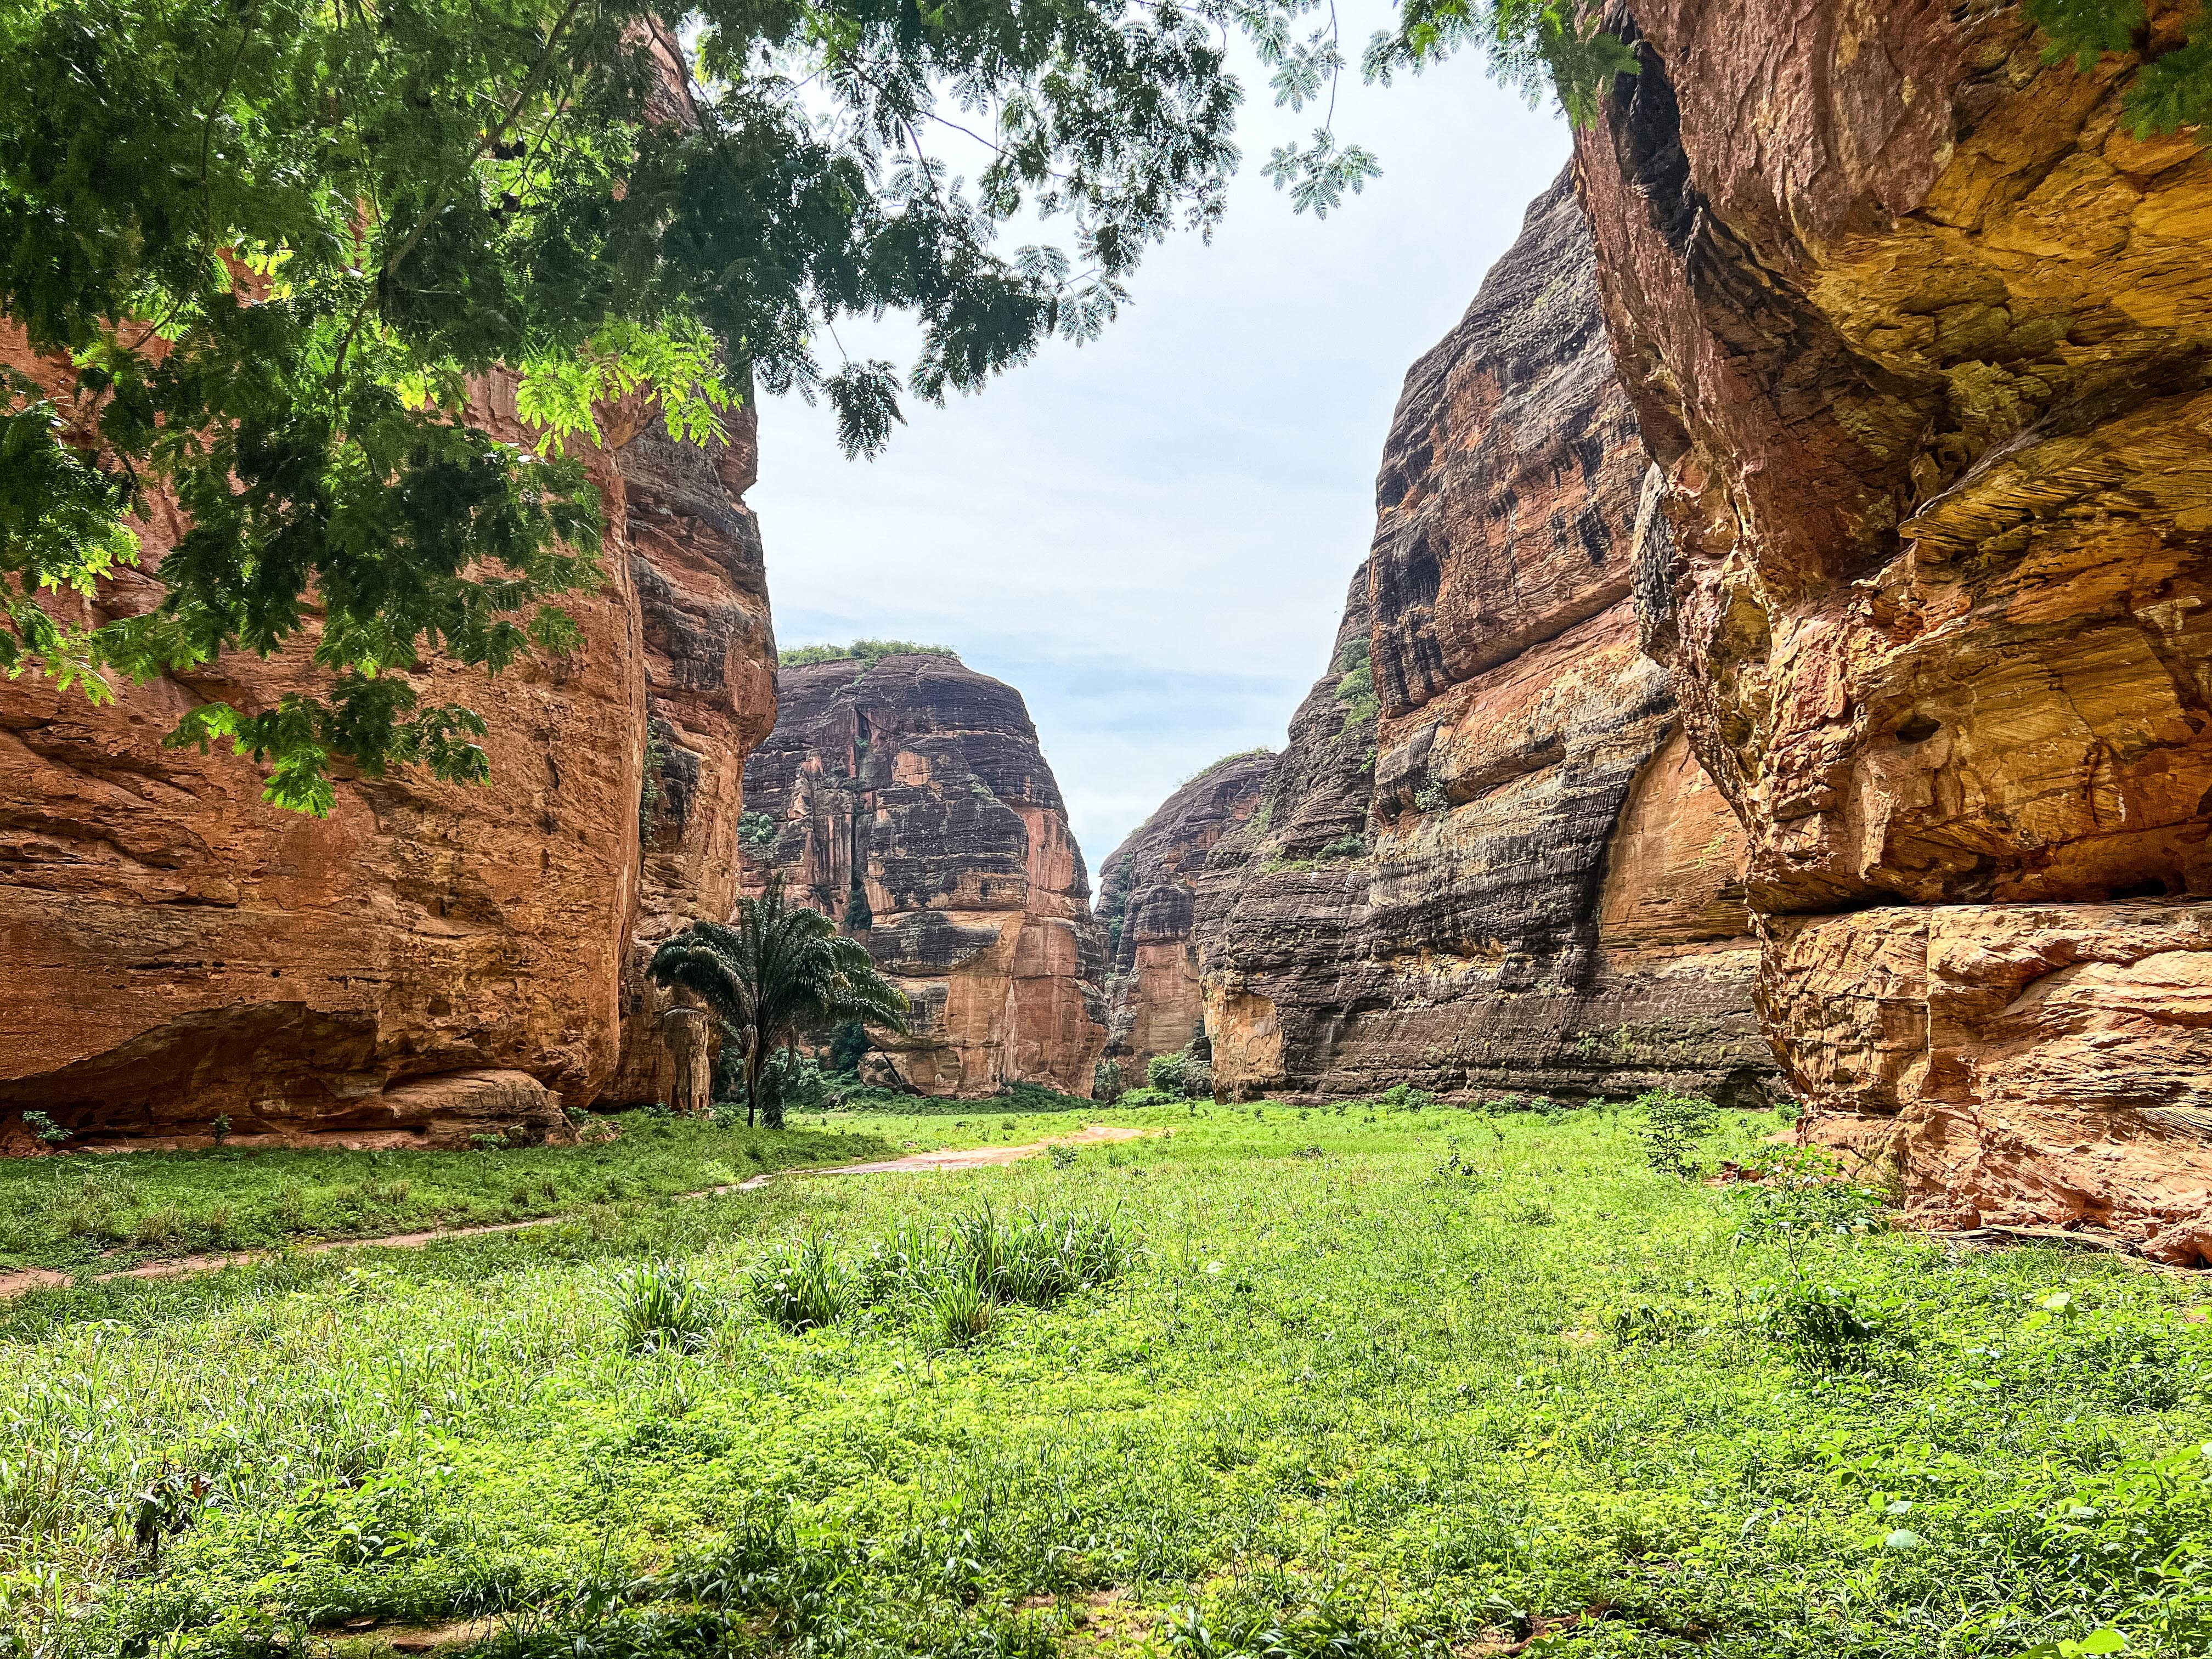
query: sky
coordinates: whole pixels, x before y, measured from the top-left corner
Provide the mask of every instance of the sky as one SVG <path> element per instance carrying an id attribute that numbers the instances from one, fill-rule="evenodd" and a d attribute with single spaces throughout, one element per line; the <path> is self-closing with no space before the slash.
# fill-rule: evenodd
<path id="1" fill-rule="evenodd" d="M 761 477 L 747 497 L 760 515 L 778 643 L 784 647 L 879 636 L 941 645 L 1023 693 L 1091 871 L 1182 781 L 1226 753 L 1283 744 L 1290 714 L 1326 665 L 1347 584 L 1373 533 L 1373 482 L 1405 370 L 1454 325 L 1569 151 L 1565 121 L 1491 82 L 1471 55 L 1381 89 L 1345 77 L 1335 130 L 1377 153 L 1384 172 L 1325 220 L 1299 214 L 1257 169 L 1272 146 L 1310 134 L 1315 115 L 1279 110 L 1249 60 L 1238 138 L 1246 160 L 1211 246 L 1185 234 L 1153 250 L 1130 283 L 1133 303 L 1091 344 L 1053 343 L 1030 363 L 940 410 L 910 399 L 886 453 L 870 462 L 843 459 L 828 408 L 769 397 L 761 407 Z M 838 325 L 850 356 L 913 361 L 909 325 Z M 1352 57 L 1383 15 L 1343 9 Z"/>

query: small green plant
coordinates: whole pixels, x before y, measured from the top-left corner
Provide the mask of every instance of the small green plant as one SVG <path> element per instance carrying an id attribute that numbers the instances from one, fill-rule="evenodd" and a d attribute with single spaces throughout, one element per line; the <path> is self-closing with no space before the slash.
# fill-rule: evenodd
<path id="1" fill-rule="evenodd" d="M 1672 1341 L 1690 1334 L 1697 1328 L 1696 1322 L 1680 1310 L 1645 1300 L 1627 1303 L 1602 1316 L 1601 1322 L 1614 1344 L 1624 1346 Z"/>
<path id="2" fill-rule="evenodd" d="M 1342 710 L 1339 734 L 1375 720 L 1381 708 L 1374 684 L 1370 643 L 1364 636 L 1349 641 L 1340 653 L 1336 665 L 1340 677 L 1332 696 Z"/>
<path id="3" fill-rule="evenodd" d="M 1662 1172 L 1686 1177 L 1697 1174 L 1696 1148 L 1716 1127 L 1717 1109 L 1709 1098 L 1661 1089 L 1639 1096 L 1633 1104 L 1642 1119 L 1638 1130 L 1650 1167 Z"/>
<path id="4" fill-rule="evenodd" d="M 1072 1167 L 1079 1161 L 1079 1153 L 1074 1147 L 1064 1145 L 1054 1145 L 1048 1150 L 1048 1158 L 1053 1169 L 1063 1170 Z"/>
<path id="5" fill-rule="evenodd" d="M 617 1274 L 609 1293 L 628 1351 L 635 1353 L 665 1351 L 691 1352 L 706 1347 L 719 1318 L 714 1299 L 708 1289 L 677 1261 L 659 1261 L 639 1264 Z"/>
<path id="6" fill-rule="evenodd" d="M 505 1150 L 509 1145 L 507 1137 L 499 1131 L 471 1133 L 468 1139 L 469 1146 L 480 1152 L 489 1153 Z"/>
<path id="7" fill-rule="evenodd" d="M 211 1121 L 211 1133 L 215 1146 L 219 1148 L 225 1145 L 232 1134 L 232 1119 L 227 1115 L 219 1115 Z"/>
<path id="8" fill-rule="evenodd" d="M 1115 1059 L 1101 1059 L 1094 1069 L 1093 1101 L 1111 1104 L 1119 1100 L 1123 1092 L 1123 1076 L 1120 1061 Z"/>
<path id="9" fill-rule="evenodd" d="M 851 1276 L 836 1256 L 833 1242 L 826 1234 L 814 1233 L 799 1244 L 781 1243 L 773 1246 L 754 1267 L 750 1286 L 755 1306 L 773 1322 L 794 1332 L 834 1324 L 854 1298 Z"/>
<path id="10" fill-rule="evenodd" d="M 1417 1113 L 1433 1107 L 1436 1103 L 1436 1096 L 1401 1082 L 1392 1085 L 1377 1097 L 1375 1103 L 1379 1107 L 1389 1110 Z"/>
<path id="11" fill-rule="evenodd" d="M 1449 793 L 1441 782 L 1431 780 L 1422 786 L 1414 795 L 1413 805 L 1417 811 L 1426 814 L 1440 811 L 1450 805 Z"/>
<path id="12" fill-rule="evenodd" d="M 49 1115 L 42 1111 L 33 1109 L 24 1111 L 21 1115 L 23 1125 L 39 1142 L 49 1147 L 58 1146 L 71 1137 L 71 1131 L 57 1124 Z"/>
<path id="13" fill-rule="evenodd" d="M 756 810 L 747 810 L 741 814 L 738 828 L 738 839 L 743 849 L 757 856 L 762 856 L 773 848 L 779 836 L 779 827 L 775 820 L 765 813 Z"/>
<path id="14" fill-rule="evenodd" d="M 1766 1335 L 1808 1370 L 1835 1373 L 1863 1369 L 1884 1333 L 1876 1317 L 1862 1309 L 1849 1290 L 1794 1274 L 1788 1279 L 1762 1286 L 1760 1321 Z"/>

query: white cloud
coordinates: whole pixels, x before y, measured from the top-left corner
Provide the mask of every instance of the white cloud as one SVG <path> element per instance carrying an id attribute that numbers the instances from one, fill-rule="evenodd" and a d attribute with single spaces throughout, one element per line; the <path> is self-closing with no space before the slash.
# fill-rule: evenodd
<path id="1" fill-rule="evenodd" d="M 872 464 L 844 461 L 828 412 L 787 398 L 763 406 L 762 479 L 750 495 L 762 519 L 778 635 L 784 646 L 878 635 L 945 644 L 1024 693 L 1092 867 L 1181 781 L 1223 753 L 1281 742 L 1291 708 L 1324 665 L 1346 585 L 1372 533 L 1372 482 L 1403 373 L 1454 324 L 1568 151 L 1565 125 L 1489 82 L 1471 57 L 1386 89 L 1346 87 L 1337 130 L 1379 152 L 1385 174 L 1325 222 L 1297 216 L 1255 171 L 1270 146 L 1307 134 L 1313 119 L 1273 109 L 1258 75 L 1238 134 L 1247 161 L 1213 245 L 1184 235 L 1154 251 L 1132 284 L 1135 303 L 1090 347 L 1055 345 L 976 398 L 910 409 L 887 454 Z M 839 330 L 848 352 L 909 361 L 912 335 L 896 323 Z M 1354 48 L 1381 14 L 1346 21 Z"/>

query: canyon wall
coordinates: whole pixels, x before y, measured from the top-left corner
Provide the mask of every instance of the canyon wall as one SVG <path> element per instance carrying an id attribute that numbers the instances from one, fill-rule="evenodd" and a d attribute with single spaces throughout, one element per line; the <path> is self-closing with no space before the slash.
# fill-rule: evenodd
<path id="1" fill-rule="evenodd" d="M 902 1078 L 924 1094 L 980 1097 L 1015 1082 L 1035 1082 L 1088 1098 L 1106 1036 L 1103 933 L 1090 911 L 1088 874 L 1020 694 L 942 653 L 813 663 L 780 671 L 775 728 L 746 767 L 745 882 L 755 890 L 780 872 L 794 899 L 834 914 L 910 999 L 909 1034 L 876 1039 Z"/>
<path id="2" fill-rule="evenodd" d="M 739 416 L 729 447 L 711 451 L 671 441 L 648 406 L 610 410 L 605 445 L 590 459 L 608 517 L 602 590 L 568 600 L 585 641 L 573 654 L 535 657 L 495 677 L 433 658 L 410 673 L 428 700 L 463 702 L 486 715 L 491 780 L 485 787 L 444 786 L 406 769 L 374 780 L 337 768 L 334 811 L 319 820 L 264 805 L 260 772 L 249 760 L 161 746 L 180 714 L 217 697 L 252 713 L 314 681 L 306 642 L 266 660 L 234 652 L 193 672 L 127 688 L 106 708 L 34 675 L 0 683 L 0 1132 L 21 1145 L 21 1112 L 41 1109 L 88 1145 L 115 1138 L 198 1139 L 225 1117 L 234 1135 L 453 1143 L 488 1130 L 535 1135 L 559 1127 L 558 1108 L 606 1097 L 618 1077 L 652 1080 L 661 1047 L 639 988 L 641 952 L 658 928 L 730 907 L 744 752 L 773 721 L 773 656 L 759 539 L 742 497 L 754 471 L 753 412 Z M 181 530 L 173 510 L 157 502 L 141 533 L 143 568 L 120 571 L 73 615 L 106 620 L 158 604 L 160 556 Z M 480 386 L 471 420 L 517 440 L 509 379 Z M 11 333 L 0 344 L 10 366 L 57 380 Z M 648 751 L 657 785 L 641 812 Z"/>
<path id="3" fill-rule="evenodd" d="M 1105 1055 L 1121 1065 L 1126 1085 L 1141 1084 L 1150 1059 L 1183 1049 L 1203 1026 L 1204 1004 L 1197 949 L 1192 939 L 1195 881 L 1220 836 L 1246 822 L 1261 800 L 1276 757 L 1261 751 L 1223 758 L 1181 787 L 1110 854 L 1102 867 L 1097 913 L 1107 933 L 1109 1036 Z"/>
<path id="4" fill-rule="evenodd" d="M 1462 1099 L 1521 1091 L 1588 1097 L 1674 1085 L 1746 1104 L 1768 1099 L 1777 1077 L 1750 1000 L 1756 952 L 1739 878 L 1744 846 L 1729 811 L 1689 755 L 1662 671 L 1639 653 L 1636 587 L 1641 539 L 1656 521 L 1643 489 L 1648 462 L 1607 351 L 1588 228 L 1565 174 L 1542 197 L 1457 328 L 1408 373 L 1380 470 L 1376 541 L 1348 602 L 1332 667 L 1300 709 L 1261 809 L 1214 849 L 1199 881 L 1196 927 L 1218 1085 L 1234 1094 L 1284 1089 L 1334 1096 L 1370 1092 L 1401 1080 Z"/>
<path id="5" fill-rule="evenodd" d="M 2212 1257 L 2203 1218 L 2212 1187 L 2212 160 L 2194 136 L 2136 138 L 2118 100 L 2134 59 L 2050 64 L 2019 9 L 1791 0 L 1755 9 L 1639 0 L 1606 13 L 1643 57 L 1577 144 L 1614 351 L 1662 482 L 1650 639 L 1667 660 L 1691 746 L 1748 832 L 1747 892 L 1764 942 L 1758 994 L 1769 1034 L 1820 1136 L 1889 1162 L 1923 1219 L 1962 1224 L 2062 1221 L 2110 1227 L 2172 1261 Z M 2174 47 L 2191 7 L 2154 3 L 2139 39 L 2152 55 Z"/>

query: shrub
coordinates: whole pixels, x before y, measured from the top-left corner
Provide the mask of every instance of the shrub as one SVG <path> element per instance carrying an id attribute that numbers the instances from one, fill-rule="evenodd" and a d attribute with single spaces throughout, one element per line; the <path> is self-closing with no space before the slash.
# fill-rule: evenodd
<path id="1" fill-rule="evenodd" d="M 1697 1173 L 1696 1147 L 1715 1127 L 1717 1109 L 1705 1097 L 1663 1090 L 1646 1092 L 1632 1103 L 1643 1118 L 1638 1131 L 1650 1168 L 1666 1173 L 1686 1176 Z"/>
<path id="2" fill-rule="evenodd" d="M 1814 1370 L 1841 1371 L 1863 1369 L 1883 1333 L 1876 1317 L 1859 1306 L 1850 1292 L 1844 1288 L 1796 1277 L 1764 1288 L 1761 1322 L 1766 1335 L 1784 1347 L 1798 1364 Z"/>
<path id="3" fill-rule="evenodd" d="M 1790 1148 L 1747 1161 L 1746 1170 L 1765 1183 L 1752 1190 L 1739 1237 L 1745 1239 L 1794 1238 L 1869 1231 L 1878 1224 L 1885 1204 L 1884 1194 L 1874 1187 L 1845 1179 L 1834 1157 L 1817 1148 Z"/>
<path id="4" fill-rule="evenodd" d="M 1094 1072 L 1093 1101 L 1111 1103 L 1120 1098 L 1123 1091 L 1121 1066 L 1117 1060 L 1102 1059 L 1097 1063 Z"/>
<path id="5" fill-rule="evenodd" d="M 755 1305 L 773 1322 L 793 1332 L 834 1323 L 854 1297 L 851 1276 L 836 1257 L 832 1242 L 826 1235 L 816 1233 L 799 1245 L 776 1244 L 754 1266 L 750 1286 Z"/>
<path id="6" fill-rule="evenodd" d="M 1673 1340 L 1693 1334 L 1697 1322 L 1680 1310 L 1648 1301 L 1638 1301 L 1626 1304 L 1601 1316 L 1601 1322 L 1615 1344 L 1625 1346 Z"/>
<path id="7" fill-rule="evenodd" d="M 850 646 L 816 645 L 782 650 L 779 654 L 779 667 L 805 665 L 822 662 L 852 660 L 868 665 L 889 657 L 906 655 L 943 655 L 958 660 L 957 654 L 945 647 L 902 641 L 865 639 L 854 641 Z"/>
<path id="8" fill-rule="evenodd" d="M 71 1137 L 71 1131 L 57 1124 L 47 1113 L 32 1109 L 21 1114 L 23 1125 L 42 1145 L 56 1147 Z"/>
<path id="9" fill-rule="evenodd" d="M 1148 1087 L 1172 1099 L 1211 1097 L 1214 1085 L 1209 1048 L 1206 1053 L 1195 1052 L 1195 1042 L 1192 1048 L 1173 1054 L 1155 1056 L 1147 1063 L 1146 1074 Z"/>
<path id="10" fill-rule="evenodd" d="M 1376 1097 L 1375 1104 L 1383 1109 L 1417 1112 L 1433 1107 L 1436 1103 L 1436 1097 L 1433 1094 L 1416 1089 L 1402 1082 L 1390 1086 Z"/>
<path id="11" fill-rule="evenodd" d="M 610 1295 L 628 1350 L 635 1354 L 658 1351 L 696 1352 L 708 1343 L 719 1314 L 711 1291 L 677 1261 L 661 1261 L 640 1264 L 616 1274 Z"/>

